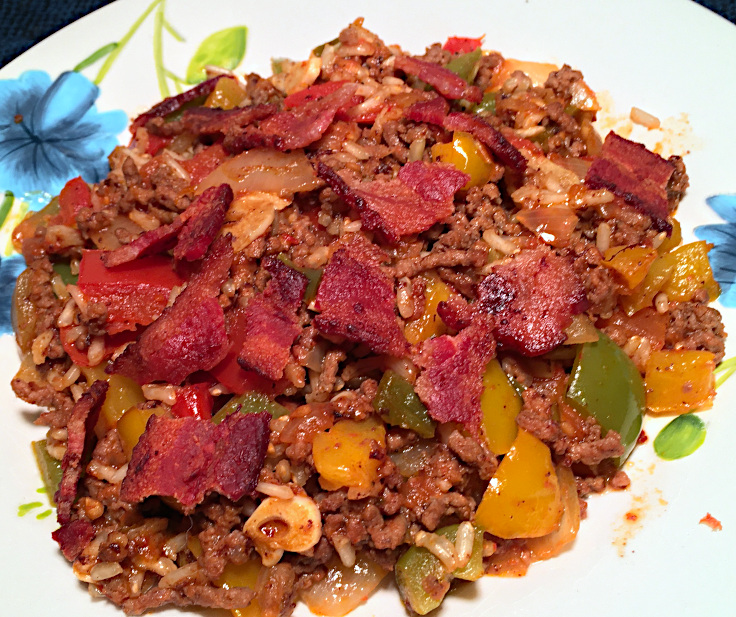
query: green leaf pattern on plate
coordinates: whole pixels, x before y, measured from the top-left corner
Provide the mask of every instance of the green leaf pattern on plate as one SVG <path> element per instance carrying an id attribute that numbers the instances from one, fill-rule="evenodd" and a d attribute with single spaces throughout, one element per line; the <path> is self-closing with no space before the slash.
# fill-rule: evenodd
<path id="1" fill-rule="evenodd" d="M 236 68 L 242 60 L 245 54 L 247 37 L 247 27 L 239 26 L 225 29 L 212 34 L 202 42 L 192 58 L 189 65 L 186 76 L 187 83 L 194 84 L 201 82 L 206 78 L 205 66 L 210 65 L 218 66 L 230 70 Z"/>
<path id="2" fill-rule="evenodd" d="M 690 413 L 676 417 L 662 429 L 655 439 L 653 444 L 655 452 L 660 458 L 667 460 L 674 460 L 688 456 L 697 450 L 704 442 L 706 434 L 706 428 L 704 422 L 694 414 Z"/>

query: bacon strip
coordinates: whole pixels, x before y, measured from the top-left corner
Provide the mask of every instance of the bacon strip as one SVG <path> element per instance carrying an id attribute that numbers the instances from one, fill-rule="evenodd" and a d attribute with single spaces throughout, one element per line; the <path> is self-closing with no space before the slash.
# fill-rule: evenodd
<path id="1" fill-rule="evenodd" d="M 217 300 L 221 286 L 227 278 L 233 257 L 230 235 L 221 237 L 213 243 L 199 270 L 192 278 L 187 287 L 177 298 L 173 305 L 165 310 L 163 314 L 141 334 L 137 342 L 129 346 L 106 370 L 110 373 L 122 374 L 141 384 L 157 381 L 179 384 L 190 374 L 198 370 L 207 370 L 218 364 L 226 355 L 230 346 L 226 331 L 223 311 Z"/>
<path id="2" fill-rule="evenodd" d="M 652 217 L 655 226 L 661 231 L 671 231 L 671 225 L 666 221 L 669 213 L 668 203 L 667 186 L 675 170 L 675 166 L 655 153 L 648 150 L 644 145 L 628 140 L 610 132 L 606 137 L 599 156 L 594 160 L 585 177 L 585 184 L 594 189 L 604 188 L 623 198 L 625 202 Z"/>
<path id="3" fill-rule="evenodd" d="M 164 252 L 172 248 L 176 243 L 177 236 L 184 225 L 184 220 L 178 216 L 173 222 L 143 233 L 130 243 L 109 251 L 102 252 L 100 257 L 105 267 L 110 268 L 134 261 L 139 258 Z"/>
<path id="4" fill-rule="evenodd" d="M 216 187 L 210 187 L 201 194 L 193 204 L 189 206 L 182 216 L 186 216 L 186 223 L 180 233 L 174 252 L 174 257 L 181 260 L 194 261 L 202 258 L 222 226 L 224 222 L 227 210 L 233 199 L 233 191 L 229 184 L 224 183 Z"/>
<path id="5" fill-rule="evenodd" d="M 433 225 L 449 216 L 454 210 L 453 198 L 455 193 L 467 183 L 470 177 L 449 165 L 417 161 L 404 165 L 395 179 L 388 181 L 378 181 L 362 182 L 354 186 L 349 185 L 331 168 L 320 162 L 317 171 L 319 176 L 328 183 L 335 193 L 346 203 L 359 212 L 365 228 L 379 233 L 383 239 L 392 244 L 398 243 L 401 237 L 425 231 Z"/>
<path id="6" fill-rule="evenodd" d="M 247 126 L 264 119 L 278 112 L 278 107 L 273 104 L 261 104 L 244 107 L 238 107 L 228 110 L 204 107 L 196 107 L 185 110 L 180 119 L 156 125 L 153 129 L 157 135 L 170 137 L 184 133 L 191 133 L 195 135 L 233 135 L 243 131 Z"/>
<path id="7" fill-rule="evenodd" d="M 503 264 L 495 267 L 493 272 L 484 279 L 478 287 L 480 308 L 497 316 L 495 334 L 499 344 L 528 356 L 537 356 L 550 351 L 563 342 L 566 337 L 564 331 L 570 324 L 574 315 L 583 311 L 588 306 L 585 292 L 569 260 L 541 247 L 519 253 Z"/>
<path id="8" fill-rule="evenodd" d="M 146 125 L 148 121 L 157 118 L 162 118 L 180 109 L 186 104 L 196 100 L 196 99 L 208 96 L 215 88 L 219 80 L 223 76 L 217 76 L 202 82 L 190 89 L 178 95 L 167 98 L 155 105 L 150 109 L 137 117 L 132 123 L 130 127 L 131 134 L 135 135 L 137 129 Z"/>
<path id="9" fill-rule="evenodd" d="M 482 92 L 478 87 L 469 85 L 466 81 L 448 69 L 433 63 L 407 56 L 395 56 L 395 67 L 409 74 L 417 77 L 433 87 L 446 98 L 453 99 L 465 99 L 471 102 L 478 103 L 482 101 Z"/>
<path id="10" fill-rule="evenodd" d="M 173 497 L 180 503 L 185 514 L 191 513 L 210 491 L 216 492 L 236 501 L 247 495 L 253 494 L 265 456 L 270 436 L 270 414 L 263 412 L 252 414 L 232 413 L 218 425 L 192 417 L 174 418 L 153 415 L 134 450 L 120 493 L 122 499 L 131 503 L 137 503 L 150 496 Z"/>
<path id="11" fill-rule="evenodd" d="M 395 298 L 391 281 L 377 266 L 357 260 L 344 249 L 338 249 L 333 255 L 325 270 L 315 299 L 316 307 L 320 314 L 315 317 L 314 323 L 319 331 L 330 336 L 339 336 L 355 342 L 365 342 L 374 352 L 400 357 L 406 354 L 408 345 L 395 313 Z"/>
<path id="12" fill-rule="evenodd" d="M 283 151 L 291 150 L 305 147 L 320 139 L 330 126 L 338 112 L 345 109 L 353 100 L 357 87 L 356 83 L 346 83 L 338 89 L 318 99 L 310 100 L 299 106 L 276 114 L 266 119 L 257 127 L 249 127 L 242 134 L 226 139 L 224 144 L 227 150 L 233 154 L 253 147 L 270 147 Z"/>
<path id="13" fill-rule="evenodd" d="M 517 172 L 521 173 L 525 171 L 527 163 L 521 152 L 514 146 L 497 130 L 485 121 L 482 117 L 461 112 L 452 112 L 444 118 L 443 125 L 448 130 L 468 132 L 489 147 L 495 156 L 507 166 Z"/>
<path id="14" fill-rule="evenodd" d="M 57 520 L 62 525 L 68 524 L 71 520 L 71 508 L 76 498 L 78 482 L 82 472 L 82 459 L 86 449 L 91 449 L 91 440 L 94 434 L 93 430 L 99 416 L 100 409 L 105 399 L 108 387 L 108 382 L 99 380 L 94 382 L 87 392 L 75 403 L 67 426 L 68 432 L 67 448 L 61 463 L 63 475 L 58 489 L 54 497 L 57 507 Z"/>
<path id="15" fill-rule="evenodd" d="M 443 122 L 449 111 L 449 105 L 443 97 L 439 96 L 435 96 L 427 101 L 420 101 L 413 104 L 405 110 L 404 114 L 408 119 L 417 122 L 431 123 L 442 127 Z"/>
<path id="16" fill-rule="evenodd" d="M 480 401 L 483 389 L 482 378 L 487 362 L 495 356 L 496 344 L 492 333 L 494 320 L 490 316 L 476 314 L 471 324 L 455 336 L 444 335 L 425 341 L 414 359 L 415 364 L 423 369 L 416 382 L 415 390 L 427 407 L 429 414 L 440 422 L 457 422 L 463 424 L 472 434 L 479 435 L 482 416 Z"/>
<path id="17" fill-rule="evenodd" d="M 263 266 L 271 273 L 272 277 L 262 295 L 251 300 L 245 310 L 246 315 L 245 340 L 238 358 L 239 364 L 244 368 L 253 370 L 267 378 L 274 380 L 280 379 L 289 360 L 291 347 L 301 331 L 296 314 L 301 305 L 308 283 L 307 277 L 287 266 L 277 258 L 268 257 L 263 259 Z"/>
<path id="18" fill-rule="evenodd" d="M 52 538 L 58 543 L 63 554 L 67 560 L 71 562 L 75 561 L 82 552 L 95 536 L 95 531 L 91 523 L 84 519 L 76 519 L 68 523 L 64 524 L 58 529 L 52 532 Z"/>

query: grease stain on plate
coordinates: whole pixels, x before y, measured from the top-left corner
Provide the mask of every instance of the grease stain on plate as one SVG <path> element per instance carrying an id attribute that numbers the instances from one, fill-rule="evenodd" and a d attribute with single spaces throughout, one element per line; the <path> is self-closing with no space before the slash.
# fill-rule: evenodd
<path id="1" fill-rule="evenodd" d="M 656 128 L 647 128 L 632 121 L 629 112 L 623 113 L 617 110 L 612 97 L 610 93 L 604 90 L 596 93 L 597 100 L 601 108 L 594 126 L 604 138 L 608 132 L 613 131 L 623 137 L 642 143 L 648 148 L 665 158 L 674 155 L 684 156 L 692 152 L 703 148 L 703 141 L 695 135 L 691 126 L 688 113 L 681 113 L 676 117 L 660 118 L 660 126 Z M 656 110 L 646 109 L 645 111 L 657 117 Z"/>

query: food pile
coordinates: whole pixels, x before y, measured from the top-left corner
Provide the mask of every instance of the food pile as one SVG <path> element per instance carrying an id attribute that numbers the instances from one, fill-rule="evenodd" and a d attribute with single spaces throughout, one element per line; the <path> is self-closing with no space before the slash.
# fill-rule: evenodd
<path id="1" fill-rule="evenodd" d="M 688 184 L 684 164 L 612 133 L 602 140 L 592 126 L 599 108 L 594 94 L 576 69 L 512 60 L 481 49 L 481 40 L 452 38 L 416 57 L 383 43 L 358 20 L 300 62 L 274 60 L 274 76 L 219 74 L 139 115 L 131 124 L 132 141 L 110 154 L 110 175 L 96 186 L 74 178 L 48 206 L 21 223 L 13 237 L 29 266 L 19 277 L 13 303 L 22 366 L 11 385 L 22 400 L 45 408 L 37 422 L 49 427 L 46 439 L 34 445 L 47 482 L 54 492 L 60 527 L 53 535 L 79 580 L 134 615 L 162 605 L 220 607 L 237 615 L 288 616 L 299 599 L 317 614 L 344 615 L 365 600 L 389 572 L 409 610 L 423 615 L 440 605 L 451 586 L 492 574 L 522 575 L 532 562 L 554 556 L 575 538 L 589 494 L 630 484 L 621 466 L 640 438 L 643 412 L 679 414 L 709 404 L 713 396 L 713 369 L 723 356 L 725 336 L 719 313 L 707 304 L 717 296 L 704 241 L 683 245 L 674 212 Z"/>

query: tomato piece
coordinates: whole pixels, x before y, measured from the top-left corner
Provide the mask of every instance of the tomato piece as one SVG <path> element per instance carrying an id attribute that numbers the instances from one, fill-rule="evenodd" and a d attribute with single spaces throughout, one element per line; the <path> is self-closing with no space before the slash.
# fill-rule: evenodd
<path id="1" fill-rule="evenodd" d="M 201 420 L 210 419 L 212 415 L 213 403 L 213 397 L 206 383 L 199 383 L 182 388 L 178 391 L 175 402 L 171 409 L 172 414 L 176 417 L 194 417 Z"/>
<path id="2" fill-rule="evenodd" d="M 462 37 L 457 37 L 453 36 L 448 38 L 444 44 L 442 49 L 451 53 L 469 53 L 481 47 L 483 37 L 476 38 Z"/>
<path id="3" fill-rule="evenodd" d="M 75 223 L 76 216 L 83 207 L 92 207 L 91 196 L 91 190 L 85 181 L 79 176 L 68 181 L 59 194 L 59 217 L 62 224 L 72 227 Z"/>
<path id="4" fill-rule="evenodd" d="M 343 80 L 339 81 L 331 81 L 319 84 L 313 85 L 289 95 L 284 100 L 284 109 L 288 109 L 301 106 L 307 103 L 324 97 L 336 91 L 344 85 L 348 81 Z"/>
<path id="5" fill-rule="evenodd" d="M 221 143 L 217 143 L 202 150 L 188 160 L 180 161 L 181 166 L 189 173 L 192 186 L 196 186 L 222 163 L 226 160 L 227 155 Z"/>
<path id="6" fill-rule="evenodd" d="M 174 271 L 172 259 L 159 255 L 142 258 L 113 268 L 106 268 L 100 259 L 102 251 L 90 250 L 84 251 L 80 266 L 78 286 L 87 301 L 103 303 L 107 308 L 108 314 L 107 333 L 113 334 L 127 330 L 135 330 L 138 325 L 148 325 L 160 316 L 168 302 L 172 289 L 183 284 L 184 280 Z"/>

